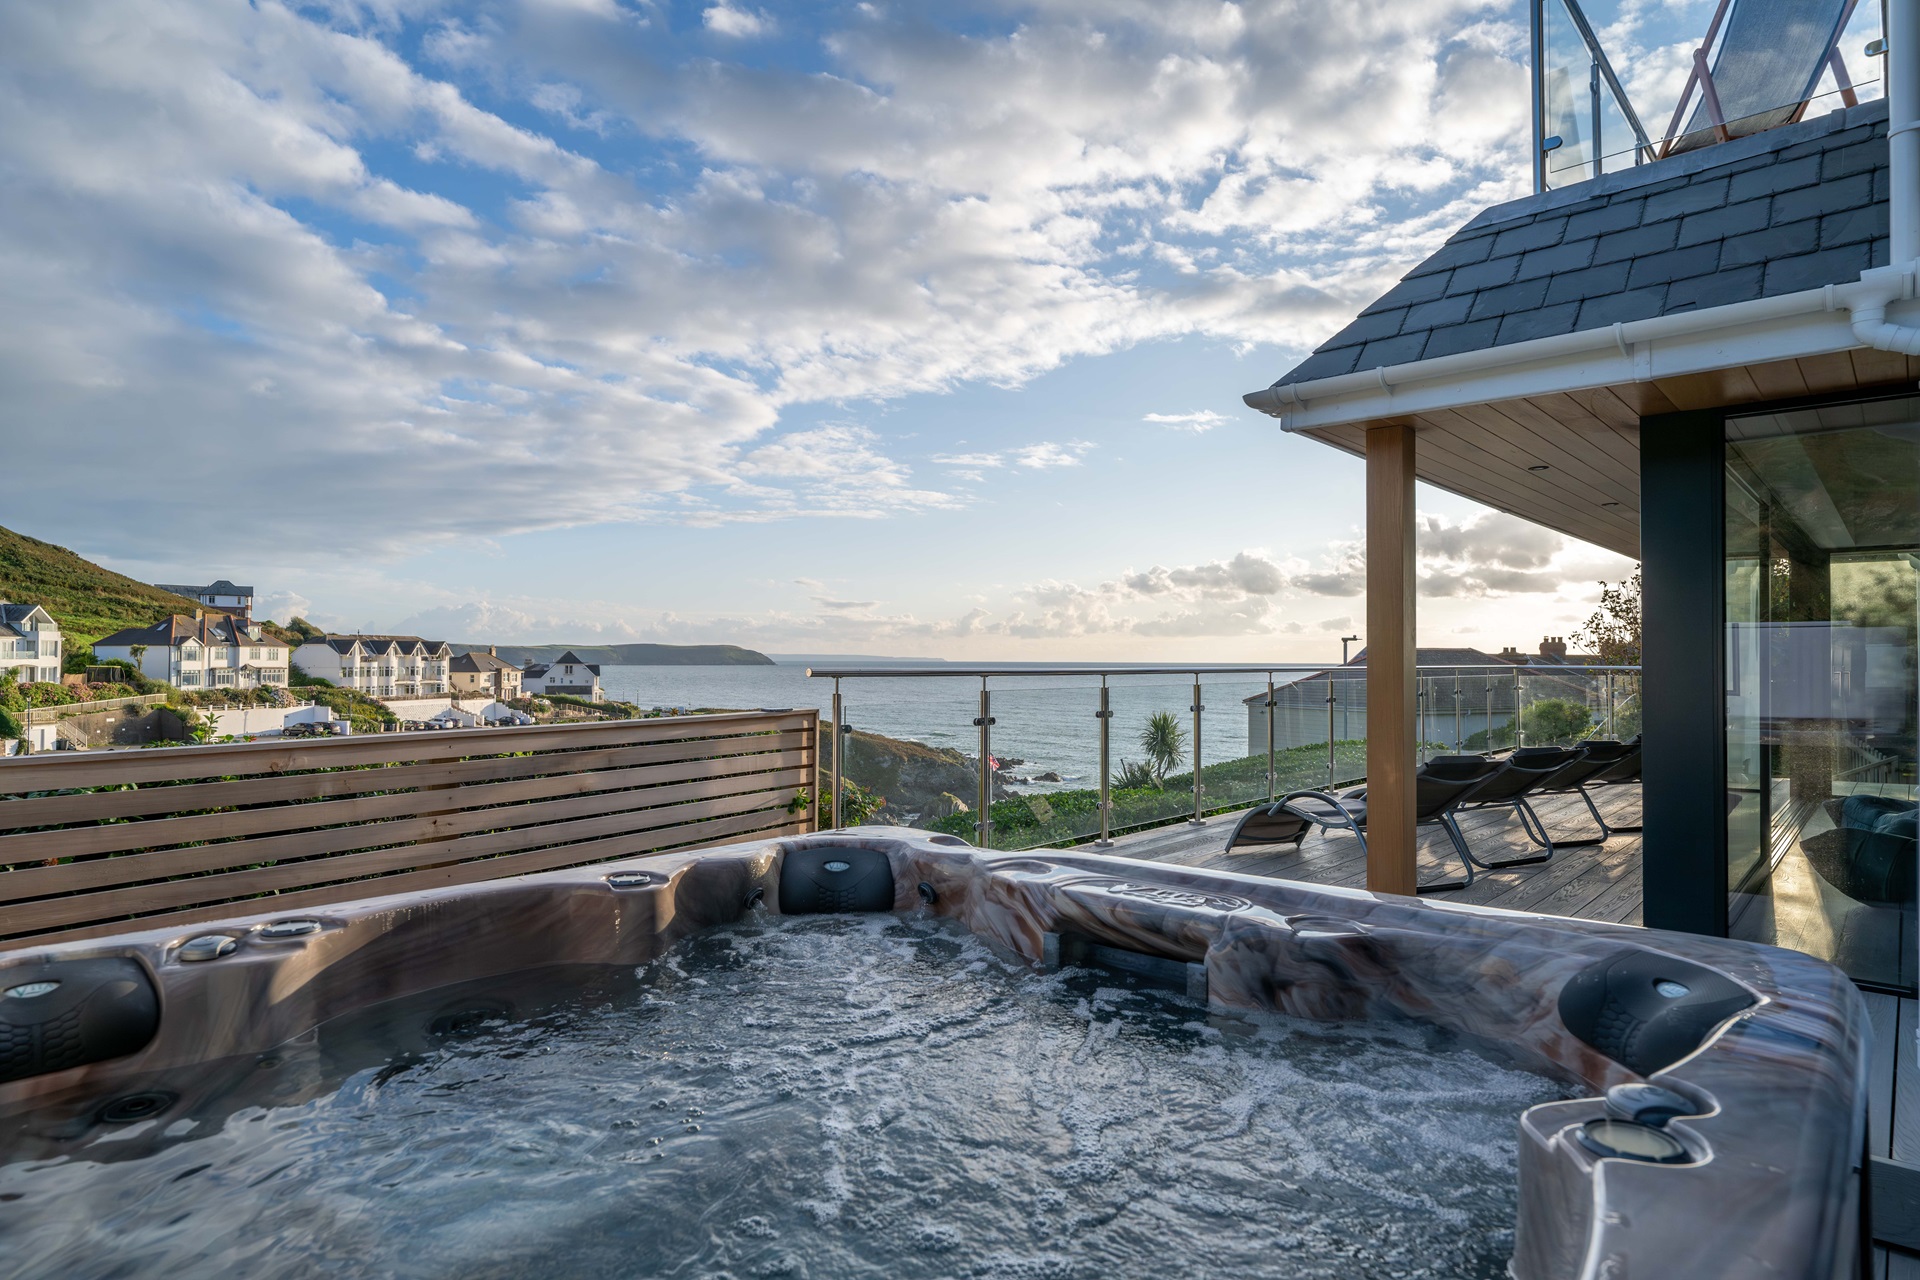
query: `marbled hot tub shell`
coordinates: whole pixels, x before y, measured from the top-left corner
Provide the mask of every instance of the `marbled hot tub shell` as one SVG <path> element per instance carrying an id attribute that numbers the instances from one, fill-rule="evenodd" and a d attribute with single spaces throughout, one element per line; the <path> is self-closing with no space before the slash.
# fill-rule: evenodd
<path id="1" fill-rule="evenodd" d="M 0 1104 L 0 1119 L 51 1148 L 97 1123 L 102 1105 L 160 1081 L 199 1080 L 210 1093 L 222 1087 L 220 1064 L 249 1060 L 367 1006 L 560 966 L 639 966 L 695 932 L 738 920 L 747 910 L 929 912 L 951 918 L 990 943 L 1043 966 L 1084 958 L 1169 977 L 1219 1011 L 1268 1010 L 1320 1020 L 1404 1018 L 1457 1032 L 1590 1096 L 1532 1107 L 1518 1117 L 1520 1185 L 1512 1274 L 1520 1280 L 1584 1277 L 1839 1277 L 1856 1266 L 1859 1210 L 1856 1169 L 1864 1138 L 1865 1015 L 1855 989 L 1837 969 L 1797 953 L 1752 944 L 1067 853 L 995 854 L 905 829 L 863 828 L 348 903 L 292 919 L 238 914 L 231 922 L 0 953 Z M 1648 1126 L 1606 1130 L 1606 1090 L 1645 1081 L 1678 1095 Z M 1644 1148 L 1667 1162 L 1606 1155 L 1596 1136 L 1653 1134 Z"/>

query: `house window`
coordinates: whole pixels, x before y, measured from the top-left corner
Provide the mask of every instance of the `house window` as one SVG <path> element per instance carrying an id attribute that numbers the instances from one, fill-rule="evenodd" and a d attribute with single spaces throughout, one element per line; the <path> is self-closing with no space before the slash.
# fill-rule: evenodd
<path id="1" fill-rule="evenodd" d="M 1920 584 L 1920 398 L 1728 418 L 1725 425 L 1725 635 L 1728 916 L 1732 935 L 1808 950 L 1845 969 L 1854 979 L 1908 990 L 1915 986 L 1916 745 L 1917 663 L 1915 593 Z"/>
<path id="2" fill-rule="evenodd" d="M 196 671 L 182 671 L 180 678 L 180 682 L 183 687 L 194 686 L 199 686 L 201 682 L 201 674 Z"/>
<path id="3" fill-rule="evenodd" d="M 249 648 L 249 658 L 253 661 L 259 661 L 261 658 L 261 649 L 256 646 Z"/>

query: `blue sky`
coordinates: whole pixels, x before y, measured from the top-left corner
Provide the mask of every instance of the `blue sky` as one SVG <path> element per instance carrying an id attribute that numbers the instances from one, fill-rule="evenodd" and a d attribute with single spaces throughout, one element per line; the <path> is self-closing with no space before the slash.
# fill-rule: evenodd
<path id="1" fill-rule="evenodd" d="M 1358 617 L 1359 464 L 1246 411 L 1239 394 L 1270 382 L 1481 207 L 1526 191 L 1524 9 L 1479 1 L 1224 4 L 1161 0 L 795 5 L 582 0 L 306 4 L 75 0 L 0 10 L 0 247 L 6 471 L 0 521 L 152 580 L 250 579 L 277 616 L 478 641 L 734 641 L 776 651 L 900 653 L 958 658 L 1311 659 Z M 1620 559 L 1426 490 L 1424 642 L 1500 646 L 1573 630 Z M 1663 120 L 1711 5 L 1595 5 L 1593 15 L 1651 125 Z"/>

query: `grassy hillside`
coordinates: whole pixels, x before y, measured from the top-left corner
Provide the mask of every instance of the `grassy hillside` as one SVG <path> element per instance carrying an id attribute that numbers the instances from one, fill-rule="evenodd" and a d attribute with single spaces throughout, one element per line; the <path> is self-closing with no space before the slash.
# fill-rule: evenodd
<path id="1" fill-rule="evenodd" d="M 498 655 L 502 660 L 521 666 L 534 662 L 553 662 L 570 649 L 588 664 L 607 665 L 677 666 L 686 665 L 773 665 L 772 660 L 762 653 L 733 645 L 677 645 L 637 643 L 608 646 L 584 645 L 498 646 Z M 450 647 L 456 654 L 486 650 L 486 645 L 454 643 Z"/>
<path id="2" fill-rule="evenodd" d="M 37 603 L 47 608 L 61 626 L 70 652 L 123 628 L 150 625 L 168 613 L 193 613 L 196 602 L 104 569 L 65 549 L 0 527 L 0 599 L 18 603 Z"/>

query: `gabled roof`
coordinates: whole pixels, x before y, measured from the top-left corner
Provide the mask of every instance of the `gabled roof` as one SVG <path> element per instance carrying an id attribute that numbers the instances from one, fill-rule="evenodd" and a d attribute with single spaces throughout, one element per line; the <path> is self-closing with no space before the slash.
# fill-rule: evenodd
<path id="1" fill-rule="evenodd" d="M 1285 385 L 1798 291 L 1844 282 L 1888 261 L 1886 103 L 1882 100 L 1487 209 L 1278 382 Z"/>
<path id="2" fill-rule="evenodd" d="M 252 597 L 255 593 L 252 586 L 238 586 L 226 579 L 220 579 L 205 586 L 181 584 L 153 584 L 156 588 L 191 597 L 198 597 L 204 595 L 223 595 Z"/>
<path id="3" fill-rule="evenodd" d="M 17 636 L 29 635 L 24 626 L 37 611 L 49 622 L 56 621 L 38 604 L 12 603 L 0 601 L 0 631 Z"/>
<path id="4" fill-rule="evenodd" d="M 571 665 L 582 667 L 597 677 L 600 673 L 600 669 L 597 665 L 587 664 L 572 651 L 568 650 L 561 655 L 552 665 L 564 666 Z"/>
<path id="5" fill-rule="evenodd" d="M 204 645 L 246 645 L 271 642 L 264 634 L 258 642 L 249 635 L 246 621 L 227 614 L 213 614 L 197 619 L 186 615 L 172 614 L 149 627 L 124 629 L 95 642 L 95 648 L 143 645 L 150 647 L 178 647 L 192 640 Z"/>
<path id="6" fill-rule="evenodd" d="M 409 656 L 416 655 L 431 657 L 443 656 L 448 650 L 447 642 L 425 640 L 417 636 L 344 634 L 330 634 L 318 638 L 306 640 L 302 644 L 322 644 L 343 655 L 349 654 L 358 646 L 362 652 L 373 655 L 396 653 Z"/>
<path id="7" fill-rule="evenodd" d="M 492 654 L 477 651 L 455 656 L 450 663 L 450 670 L 463 673 L 480 673 L 504 670 L 519 672 L 518 668 Z"/>

